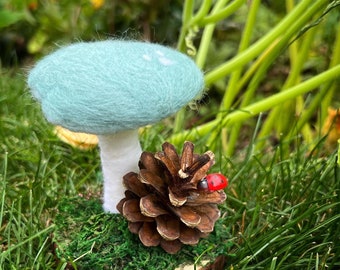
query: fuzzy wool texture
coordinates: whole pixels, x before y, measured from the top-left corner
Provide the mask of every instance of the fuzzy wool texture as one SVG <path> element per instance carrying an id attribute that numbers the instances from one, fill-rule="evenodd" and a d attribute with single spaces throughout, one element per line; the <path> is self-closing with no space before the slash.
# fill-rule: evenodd
<path id="1" fill-rule="evenodd" d="M 123 177 L 127 172 L 134 171 L 138 171 L 138 164 L 142 151 L 138 138 L 138 129 L 134 130 L 128 130 L 109 135 L 102 135 L 98 136 L 99 140 L 100 152 L 104 180 L 103 201 L 103 210 L 110 213 L 118 213 L 116 206 L 121 199 L 124 198 L 124 193 L 126 189 L 122 182 Z"/>
<path id="2" fill-rule="evenodd" d="M 189 57 L 173 49 L 161 45 L 144 42 L 116 40 L 108 40 L 92 42 L 82 42 L 63 47 L 39 61 L 29 74 L 28 79 L 28 85 L 34 97 L 41 102 L 43 112 L 48 121 L 56 125 L 60 125 L 73 131 L 104 135 L 124 130 L 129 130 L 156 122 L 173 114 L 189 102 L 201 94 L 204 86 L 203 74 Z"/>

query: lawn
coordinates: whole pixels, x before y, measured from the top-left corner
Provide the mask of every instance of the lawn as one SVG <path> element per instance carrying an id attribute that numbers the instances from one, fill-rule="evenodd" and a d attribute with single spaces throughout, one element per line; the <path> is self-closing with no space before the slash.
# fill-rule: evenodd
<path id="1" fill-rule="evenodd" d="M 251 143 L 231 159 L 220 153 L 214 168 L 228 176 L 230 183 L 226 191 L 228 198 L 220 208 L 222 213 L 213 233 L 196 246 L 185 247 L 178 255 L 169 255 L 159 248 L 146 248 L 139 242 L 138 237 L 129 233 L 126 222 L 121 216 L 104 214 L 101 209 L 100 195 L 102 186 L 98 150 L 80 151 L 60 141 L 53 133 L 53 127 L 46 122 L 41 113 L 39 106 L 31 97 L 25 84 L 25 69 L 10 70 L 2 69 L 1 74 L 1 111 L 0 134 L 1 138 L 0 245 L 0 269 L 64 269 L 71 266 L 82 269 L 173 269 L 182 264 L 198 264 L 203 260 L 214 261 L 217 256 L 223 254 L 226 258 L 226 269 L 334 269 L 340 266 L 340 252 L 338 243 L 340 239 L 340 194 L 340 168 L 337 162 L 337 149 L 328 153 L 324 148 L 324 141 L 320 140 L 312 151 L 296 138 L 290 156 L 285 156 L 280 150 L 286 148 L 281 144 L 256 152 Z M 142 146 L 150 151 L 158 151 L 167 134 L 163 122 L 141 133 Z M 205 147 L 196 146 L 198 150 Z"/>
<path id="2" fill-rule="evenodd" d="M 0 5 L 0 269 L 181 269 L 187 264 L 193 269 L 340 269 L 340 196 L 339 93 L 340 55 L 340 0 L 286 0 L 282 6 L 273 1 L 220 0 L 194 1 L 164 1 L 156 5 L 154 0 L 136 1 L 71 1 L 2 1 Z M 145 247 L 136 235 L 129 232 L 128 223 L 122 215 L 105 213 L 102 209 L 103 180 L 99 148 L 81 150 L 66 143 L 56 136 L 54 126 L 47 122 L 37 101 L 33 98 L 27 85 L 28 73 L 38 60 L 59 47 L 70 42 L 117 39 L 145 40 L 173 47 L 190 56 L 204 73 L 204 94 L 177 113 L 151 126 L 141 128 L 139 134 L 142 150 L 154 153 L 161 150 L 164 142 L 169 141 L 180 153 L 186 140 L 195 143 L 195 152 L 201 154 L 209 150 L 214 151 L 216 162 L 210 172 L 220 172 L 229 178 L 229 184 L 225 190 L 228 199 L 219 206 L 221 213 L 212 232 L 193 246 L 184 246 L 179 253 L 171 255 L 159 247 Z"/>

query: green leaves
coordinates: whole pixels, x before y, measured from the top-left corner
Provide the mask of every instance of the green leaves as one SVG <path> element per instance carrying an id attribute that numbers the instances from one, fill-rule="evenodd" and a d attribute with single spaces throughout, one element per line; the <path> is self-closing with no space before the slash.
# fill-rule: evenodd
<path id="1" fill-rule="evenodd" d="M 11 25 L 16 23 L 25 18 L 25 14 L 22 12 L 17 12 L 4 9 L 0 10 L 0 29 Z"/>

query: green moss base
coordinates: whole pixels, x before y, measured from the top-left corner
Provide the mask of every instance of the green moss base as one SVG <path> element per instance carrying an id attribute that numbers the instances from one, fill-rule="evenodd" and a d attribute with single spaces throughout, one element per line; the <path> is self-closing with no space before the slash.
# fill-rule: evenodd
<path id="1" fill-rule="evenodd" d="M 127 222 L 121 215 L 103 213 L 100 200 L 95 199 L 88 200 L 81 197 L 75 198 L 66 198 L 60 202 L 55 222 L 57 227 L 54 234 L 54 240 L 56 248 L 56 253 L 61 265 L 68 266 L 65 268 L 84 269 L 173 269 L 184 263 L 192 264 L 203 259 L 212 260 L 220 254 L 225 254 L 228 246 L 230 247 L 229 236 L 221 218 L 217 223 L 215 230 L 208 238 L 202 239 L 197 246 L 185 246 L 178 254 L 174 255 L 167 254 L 160 247 L 147 247 L 143 246 L 136 235 L 130 233 L 127 227 Z"/>

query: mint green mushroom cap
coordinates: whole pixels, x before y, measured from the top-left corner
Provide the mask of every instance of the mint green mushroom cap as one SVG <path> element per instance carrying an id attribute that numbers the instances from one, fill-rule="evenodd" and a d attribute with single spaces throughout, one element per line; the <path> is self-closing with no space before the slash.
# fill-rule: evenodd
<path id="1" fill-rule="evenodd" d="M 107 40 L 108 41 L 86 42 L 76 43 L 62 48 L 40 60 L 30 72 L 28 78 L 28 85 L 34 97 L 41 102 L 43 112 L 48 121 L 56 125 L 60 125 L 74 131 L 103 135 L 136 128 L 157 122 L 173 114 L 182 107 L 201 94 L 204 86 L 203 74 L 189 57 L 173 49 L 161 45 L 143 42 L 129 41 Z"/>

